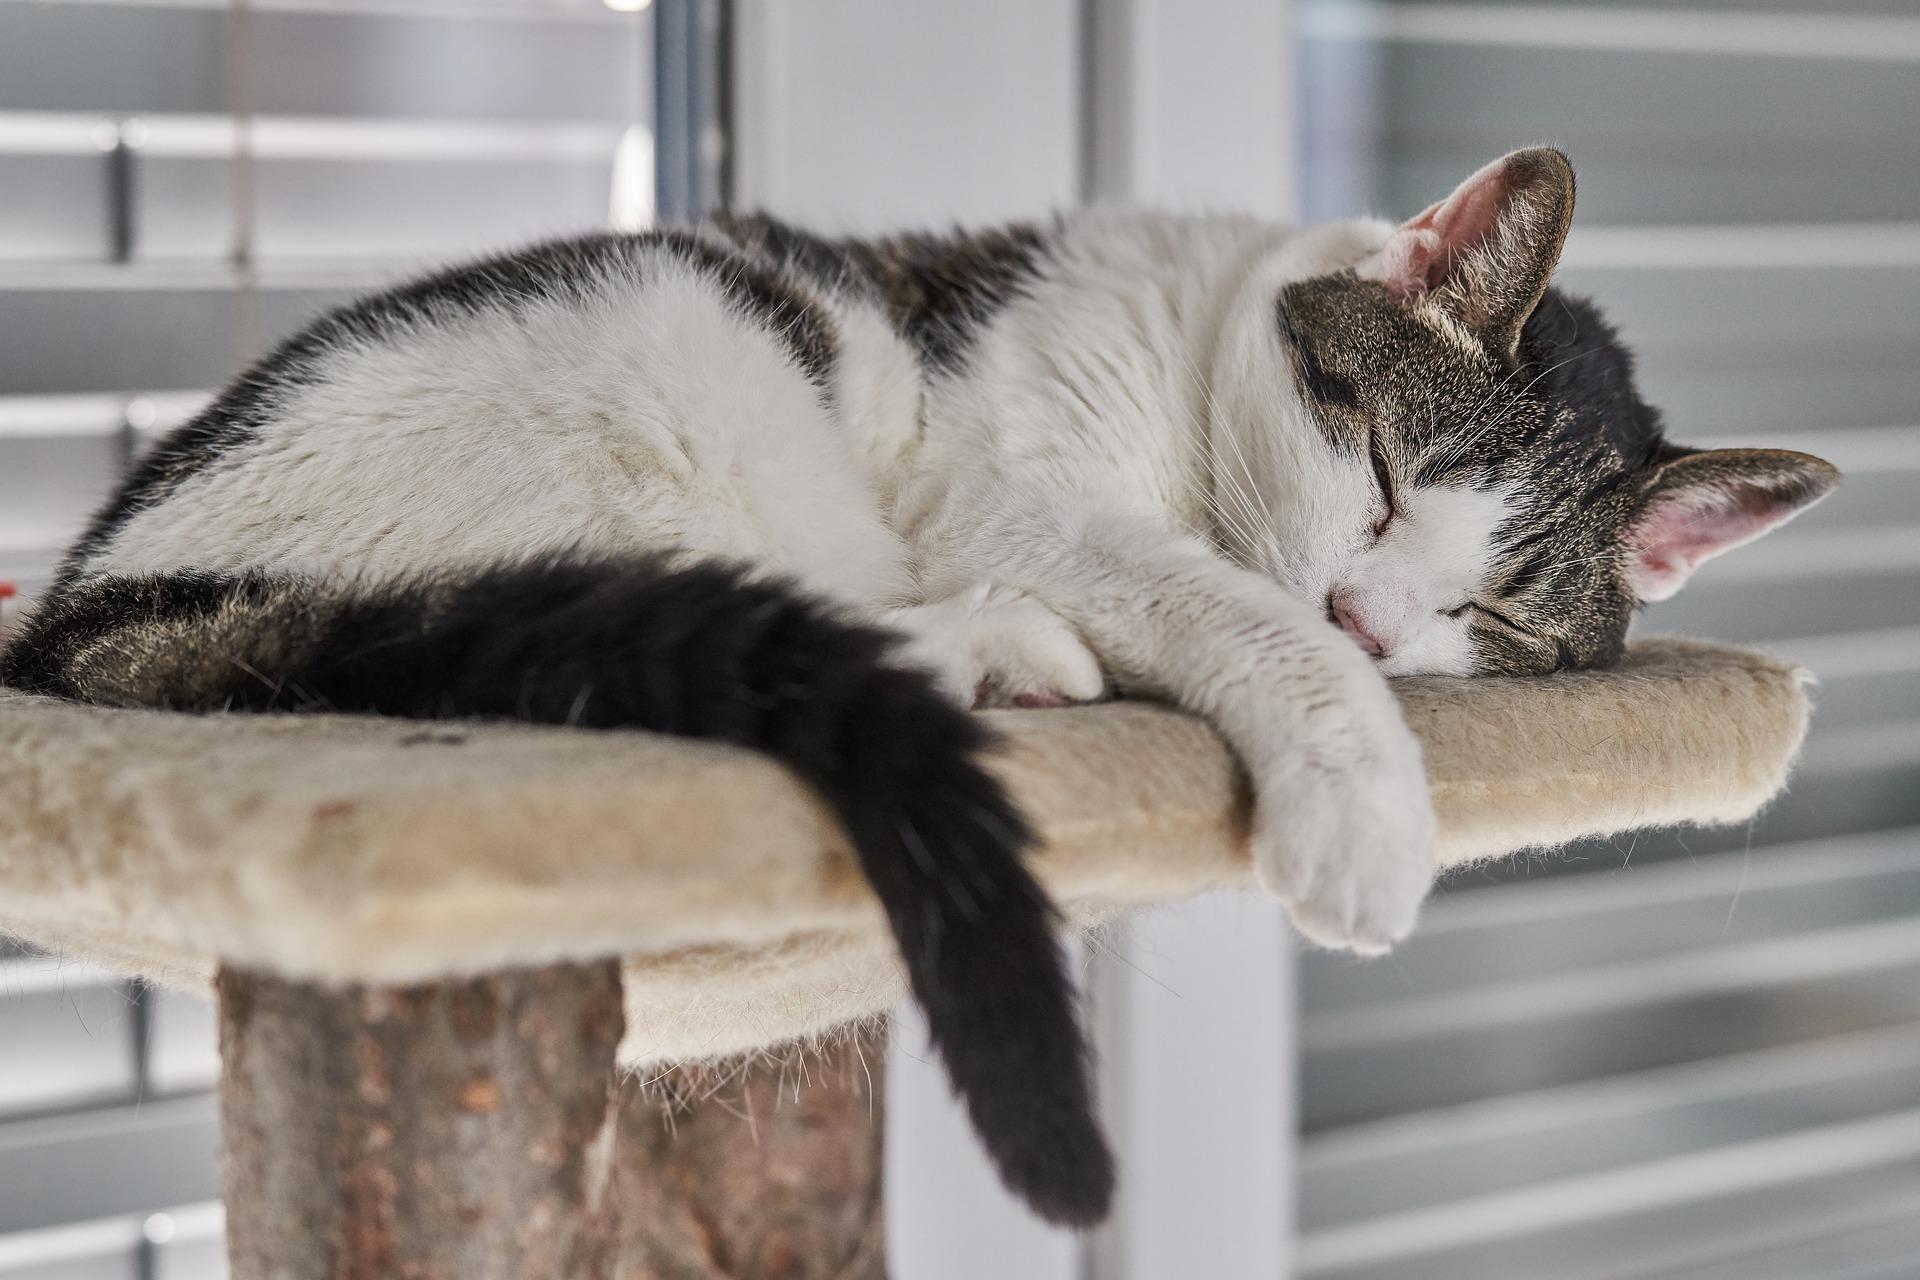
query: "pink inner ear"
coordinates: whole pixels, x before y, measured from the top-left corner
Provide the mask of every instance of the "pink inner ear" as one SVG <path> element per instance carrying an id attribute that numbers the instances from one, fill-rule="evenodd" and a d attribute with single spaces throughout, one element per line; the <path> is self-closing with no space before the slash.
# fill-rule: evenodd
<path id="1" fill-rule="evenodd" d="M 1510 192 L 1504 160 L 1491 163 L 1475 173 L 1446 198 L 1400 226 L 1383 251 L 1382 279 L 1395 294 L 1410 301 L 1443 285 L 1455 259 L 1480 243 L 1492 232 Z"/>
<path id="2" fill-rule="evenodd" d="M 1652 603 L 1674 595 L 1702 562 L 1760 536 L 1798 510 L 1765 490 L 1756 488 L 1729 492 L 1722 490 L 1696 491 L 1656 500 L 1641 516 L 1632 534 L 1633 559 L 1630 564 L 1630 581 L 1639 599 Z"/>
<path id="3" fill-rule="evenodd" d="M 1445 254 L 1438 233 L 1408 224 L 1395 233 L 1382 251 L 1381 278 L 1389 290 L 1402 301 L 1413 301 L 1425 295 L 1444 278 Z"/>

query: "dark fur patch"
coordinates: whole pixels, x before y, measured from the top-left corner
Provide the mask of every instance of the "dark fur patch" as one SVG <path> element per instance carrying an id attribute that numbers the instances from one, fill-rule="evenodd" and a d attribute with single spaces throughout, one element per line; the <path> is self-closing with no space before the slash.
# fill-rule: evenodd
<path id="1" fill-rule="evenodd" d="M 1311 399 L 1324 410 L 1353 410 L 1359 408 L 1359 396 L 1353 384 L 1345 378 L 1328 370 L 1319 360 L 1316 346 L 1301 329 L 1283 296 L 1276 304 L 1277 322 L 1288 351 L 1294 362 L 1299 383 Z M 1325 427 L 1346 423 L 1350 420 L 1344 415 L 1322 414 L 1315 419 Z M 1335 444 L 1358 445 L 1343 435 L 1333 434 Z"/>
<path id="2" fill-rule="evenodd" d="M 1638 394 L 1633 355 L 1591 301 L 1550 288 L 1521 331 L 1519 357 L 1522 376 L 1550 412 L 1553 433 L 1565 438 L 1569 445 L 1598 447 L 1620 460 L 1621 469 L 1632 472 L 1653 466 L 1668 447 L 1660 414 Z"/>
<path id="3" fill-rule="evenodd" d="M 960 371 L 979 332 L 1007 304 L 1025 293 L 1037 276 L 1045 257 L 1046 239 L 1039 229 L 1026 224 L 985 231 L 903 235 L 875 241 L 824 238 L 789 226 L 762 214 L 718 218 L 714 225 L 748 251 L 821 288 L 849 292 L 881 303 L 929 371 L 948 374 Z"/>
<path id="4" fill-rule="evenodd" d="M 1038 231 L 1027 225 L 983 232 L 901 236 L 876 244 L 877 275 L 894 317 L 929 368 L 949 374 L 962 368 L 977 333 L 1009 302 L 1024 294 L 1036 277 L 1044 242 Z"/>
<path id="5" fill-rule="evenodd" d="M 569 560 L 495 569 L 458 581 L 426 581 L 350 596 L 284 577 L 187 572 L 132 578 L 96 577 L 58 587 L 0 657 L 0 682 L 55 697 L 196 711 L 356 711 L 408 718 L 481 717 L 603 728 L 635 727 L 738 744 L 770 754 L 811 785 L 838 817 L 883 908 L 953 1083 L 1008 1184 L 1051 1221 L 1085 1226 L 1106 1214 L 1114 1169 L 1095 1118 L 1087 1057 L 1047 898 L 1022 863 L 1034 837 L 1011 798 L 979 761 L 993 743 L 981 721 L 951 706 L 924 675 L 889 664 L 893 635 L 841 621 L 788 588 L 710 565 L 669 571 L 652 562 Z"/>

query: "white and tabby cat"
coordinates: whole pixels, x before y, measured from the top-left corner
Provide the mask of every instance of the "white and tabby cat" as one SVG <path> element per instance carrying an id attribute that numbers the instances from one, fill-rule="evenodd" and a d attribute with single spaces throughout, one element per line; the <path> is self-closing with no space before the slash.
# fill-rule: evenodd
<path id="1" fill-rule="evenodd" d="M 239 379 L 206 412 L 155 446 L 73 551 L 56 586 L 0 661 L 5 683 L 73 699 L 194 710 L 357 710 L 404 716 L 495 716 L 714 737 L 771 752 L 809 782 L 842 819 L 885 909 L 956 1086 L 1009 1184 L 1051 1219 L 1084 1224 L 1106 1211 L 1113 1172 L 1092 1113 L 1082 1046 L 1045 899 L 1020 863 L 1032 837 L 977 758 L 988 738 L 959 707 L 1089 701 L 1115 689 L 1166 698 L 1209 719 L 1239 752 L 1257 796 L 1253 851 L 1260 877 L 1316 942 L 1378 953 L 1408 933 L 1433 875 L 1434 820 L 1418 752 L 1383 675 L 1536 673 L 1613 661 L 1636 603 L 1672 593 L 1697 563 L 1782 521 L 1833 486 L 1833 468 L 1801 453 L 1674 448 L 1632 386 L 1629 358 L 1591 307 L 1547 288 L 1573 211 L 1573 173 L 1560 153 L 1537 148 L 1498 160 L 1407 224 L 1355 220 L 1302 231 L 1245 219 L 1086 212 L 1039 226 L 861 242 L 822 239 L 758 217 L 552 244 L 431 277 L 325 316 Z"/>

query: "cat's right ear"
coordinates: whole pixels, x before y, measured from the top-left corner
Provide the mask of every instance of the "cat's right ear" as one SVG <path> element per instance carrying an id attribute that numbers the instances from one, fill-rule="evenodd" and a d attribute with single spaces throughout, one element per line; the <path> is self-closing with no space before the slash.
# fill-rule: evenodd
<path id="1" fill-rule="evenodd" d="M 1428 298 L 1449 311 L 1501 359 L 1514 358 L 1521 329 L 1547 288 L 1571 222 L 1575 189 L 1573 169 L 1563 153 L 1543 147 L 1513 152 L 1476 172 L 1445 198 L 1398 228 L 1378 257 L 1361 274 L 1381 280 L 1393 294 L 1409 302 Z"/>

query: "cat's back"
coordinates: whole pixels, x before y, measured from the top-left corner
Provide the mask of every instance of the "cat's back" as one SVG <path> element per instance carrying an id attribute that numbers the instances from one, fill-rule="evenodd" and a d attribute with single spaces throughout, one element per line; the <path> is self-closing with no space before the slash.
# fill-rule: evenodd
<path id="1" fill-rule="evenodd" d="M 832 361 L 831 332 L 814 298 L 711 234 L 667 230 L 559 241 L 432 275 L 325 314 L 235 381 L 198 417 L 154 445 L 75 550 L 68 570 L 125 572 L 291 563 L 307 568 L 423 567 L 448 556 L 527 555 L 558 546 L 629 547 L 668 539 L 673 529 L 648 527 L 662 505 L 713 485 L 713 471 L 747 443 L 727 438 L 730 425 L 807 413 Z M 713 412 L 719 399 L 762 404 L 761 414 Z"/>

